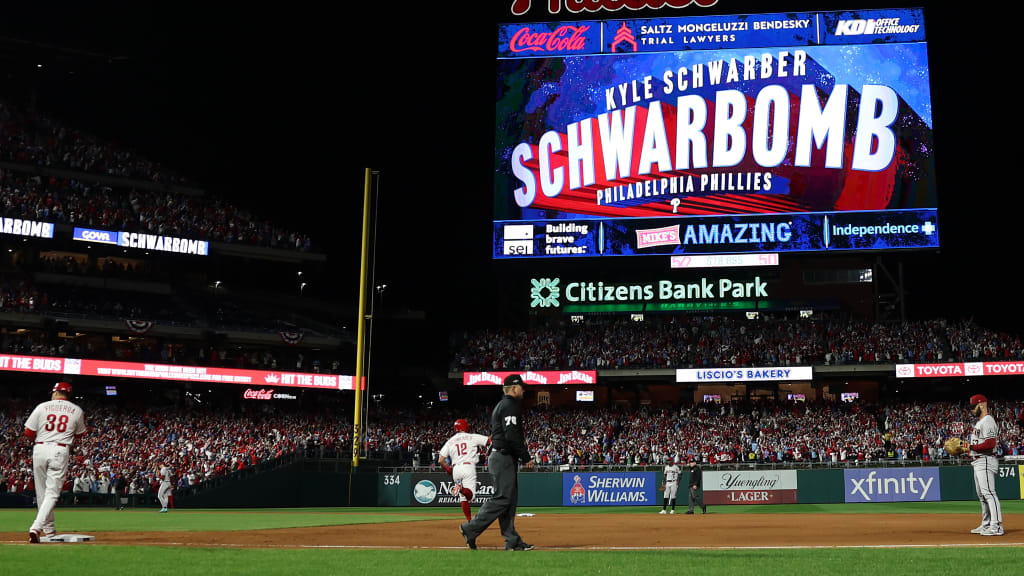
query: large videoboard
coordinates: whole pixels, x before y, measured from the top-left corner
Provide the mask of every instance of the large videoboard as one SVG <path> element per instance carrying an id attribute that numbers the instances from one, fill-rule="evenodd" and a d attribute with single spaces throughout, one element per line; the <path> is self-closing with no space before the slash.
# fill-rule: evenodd
<path id="1" fill-rule="evenodd" d="M 515 258 L 916 249 L 939 247 L 927 42 L 922 9 L 855 11 L 608 20 L 501 25 L 498 29 L 493 258 Z"/>

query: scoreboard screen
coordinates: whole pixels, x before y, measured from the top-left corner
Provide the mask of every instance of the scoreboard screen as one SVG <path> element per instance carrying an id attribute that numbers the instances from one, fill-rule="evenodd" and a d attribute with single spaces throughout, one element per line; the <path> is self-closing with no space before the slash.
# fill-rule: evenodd
<path id="1" fill-rule="evenodd" d="M 722 254 L 933 249 L 939 246 L 928 56 L 923 9 L 873 10 L 505 24 L 498 27 L 493 252 L 493 258 L 577 257 Z"/>

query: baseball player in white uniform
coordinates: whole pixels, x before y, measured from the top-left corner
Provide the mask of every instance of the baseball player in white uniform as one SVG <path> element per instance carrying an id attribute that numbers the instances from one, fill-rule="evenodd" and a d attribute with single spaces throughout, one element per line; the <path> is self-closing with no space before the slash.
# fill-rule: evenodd
<path id="1" fill-rule="evenodd" d="M 679 480 L 681 469 L 674 460 L 670 460 L 664 469 L 664 501 L 663 508 L 658 514 L 675 514 L 675 510 Z M 671 502 L 671 511 L 667 513 L 667 507 Z"/>
<path id="2" fill-rule="evenodd" d="M 172 469 L 166 465 L 163 461 L 158 461 L 158 476 L 160 483 L 157 496 L 162 507 L 159 513 L 168 513 L 168 506 L 172 489 Z"/>
<path id="3" fill-rule="evenodd" d="M 970 402 L 971 412 L 978 420 L 973 429 L 970 439 L 970 458 L 973 469 L 977 494 L 982 506 L 982 523 L 970 532 L 987 536 L 1000 536 L 1004 534 L 1002 519 L 1001 505 L 996 492 L 995 477 L 998 471 L 998 459 L 996 452 L 998 426 L 989 410 L 987 398 L 978 394 L 971 397 Z"/>
<path id="4" fill-rule="evenodd" d="M 70 448 L 74 441 L 86 432 L 84 413 L 80 407 L 69 401 L 72 386 L 65 382 L 57 382 L 51 391 L 51 400 L 40 404 L 34 409 L 25 424 L 25 435 L 35 443 L 33 449 L 33 467 L 38 513 L 29 530 L 29 543 L 37 543 L 56 534 L 54 512 L 68 468 Z"/>
<path id="5" fill-rule="evenodd" d="M 455 433 L 445 444 L 439 452 L 438 461 L 443 468 L 453 476 L 454 483 L 453 494 L 458 493 L 461 498 L 461 508 L 469 522 L 472 518 L 470 505 L 476 491 L 477 479 L 476 467 L 481 449 L 486 449 L 490 442 L 490 438 L 479 434 L 470 433 L 468 423 L 465 419 L 457 419 L 454 424 Z M 450 459 L 451 465 L 446 464 L 446 459 Z"/>

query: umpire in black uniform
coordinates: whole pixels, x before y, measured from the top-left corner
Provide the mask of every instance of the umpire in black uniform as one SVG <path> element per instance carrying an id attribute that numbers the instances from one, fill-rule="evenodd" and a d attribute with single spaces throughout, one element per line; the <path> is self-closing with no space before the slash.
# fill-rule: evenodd
<path id="1" fill-rule="evenodd" d="M 702 478 L 702 470 L 692 457 L 689 461 L 690 478 L 688 483 L 689 487 L 689 506 L 686 514 L 694 514 L 694 505 L 695 503 L 702 508 L 702 513 L 706 514 L 707 510 L 702 498 L 701 490 Z"/>
<path id="2" fill-rule="evenodd" d="M 494 496 L 482 505 L 475 517 L 460 526 L 460 531 L 470 549 L 476 549 L 476 538 L 482 533 L 497 519 L 506 543 L 505 550 L 523 551 L 532 550 L 533 546 L 525 543 L 515 529 L 514 522 L 517 507 L 518 491 L 517 466 L 521 461 L 526 469 L 531 469 L 534 464 L 526 446 L 523 432 L 522 409 L 522 400 L 524 392 L 524 384 L 520 375 L 509 375 L 503 382 L 503 397 L 494 409 L 491 418 L 491 450 L 488 460 L 488 468 L 493 477 L 495 488 Z"/>

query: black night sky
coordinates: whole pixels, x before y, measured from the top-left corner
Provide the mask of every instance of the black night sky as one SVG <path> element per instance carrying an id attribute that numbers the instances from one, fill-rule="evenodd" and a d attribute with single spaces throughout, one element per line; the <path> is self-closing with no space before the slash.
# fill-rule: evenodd
<path id="1" fill-rule="evenodd" d="M 336 269 L 336 298 L 355 302 L 364 167 L 380 171 L 378 281 L 389 282 L 389 305 L 424 311 L 439 326 L 499 318 L 485 288 L 525 269 L 525 264 L 490 261 L 495 25 L 502 21 L 569 19 L 548 14 L 543 1 L 521 18 L 509 14 L 510 0 L 467 16 L 465 3 L 439 3 L 408 9 L 404 3 L 370 2 L 289 10 L 285 5 L 267 11 L 128 4 L 115 8 L 85 5 L 8 7 L 0 27 L 0 68 L 5 74 L 4 97 L 23 102 L 32 97 L 40 110 L 163 162 L 208 190 L 298 229 L 310 230 Z M 1014 80 L 1016 30 L 995 11 L 964 15 L 965 8 L 937 2 L 775 3 L 721 0 L 713 7 L 649 12 L 650 17 L 924 5 L 929 42 L 942 243 L 941 253 L 914 253 L 903 256 L 913 312 L 922 316 L 974 314 L 991 325 L 1016 332 L 1017 306 L 1019 159 L 1014 158 L 1020 112 Z M 573 261 L 539 266 L 597 266 Z"/>

